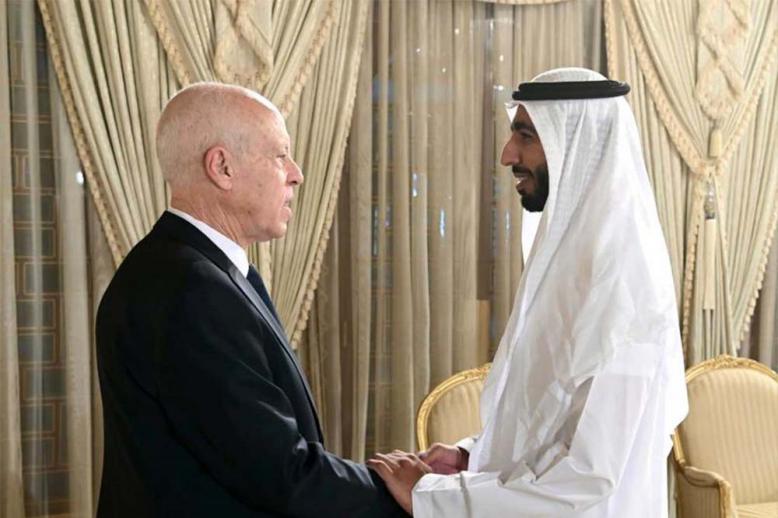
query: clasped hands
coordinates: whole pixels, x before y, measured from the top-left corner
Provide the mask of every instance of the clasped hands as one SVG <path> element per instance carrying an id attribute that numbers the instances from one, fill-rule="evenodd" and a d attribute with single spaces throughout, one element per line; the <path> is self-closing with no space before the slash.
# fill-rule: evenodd
<path id="1" fill-rule="evenodd" d="M 427 450 L 418 454 L 404 452 L 400 450 L 385 454 L 378 453 L 371 459 L 367 461 L 367 465 L 378 473 L 384 481 L 389 491 L 405 511 L 412 515 L 412 490 L 421 477 L 430 473 L 447 475 L 457 473 L 467 469 L 469 453 L 464 449 L 449 445 L 435 443 Z"/>

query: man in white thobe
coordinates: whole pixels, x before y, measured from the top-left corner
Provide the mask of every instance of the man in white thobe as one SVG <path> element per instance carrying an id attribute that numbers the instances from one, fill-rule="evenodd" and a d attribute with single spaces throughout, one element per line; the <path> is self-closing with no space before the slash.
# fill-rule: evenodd
<path id="1" fill-rule="evenodd" d="M 437 445 L 418 456 L 432 468 L 433 474 L 415 455 L 398 452 L 378 456 L 369 463 L 386 481 L 395 498 L 418 518 L 527 517 L 666 517 L 668 509 L 666 463 L 672 432 L 688 412 L 675 293 L 668 254 L 644 163 L 634 117 L 624 97 L 630 88 L 589 70 L 568 68 L 549 71 L 520 86 L 509 109 L 513 132 L 503 151 L 501 163 L 512 168 L 525 209 L 544 212 L 515 299 L 513 309 L 480 399 L 483 430 L 478 436 L 453 446 Z"/>

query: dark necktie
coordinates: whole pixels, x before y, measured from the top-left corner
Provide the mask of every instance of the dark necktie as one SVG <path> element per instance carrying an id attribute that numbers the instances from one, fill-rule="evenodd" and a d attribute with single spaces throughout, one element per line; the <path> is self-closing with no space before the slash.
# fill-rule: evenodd
<path id="1" fill-rule="evenodd" d="M 313 401 L 310 388 L 303 374 L 296 355 L 288 343 L 286 337 L 283 338 L 282 345 L 299 376 L 300 382 L 303 386 L 310 404 L 319 438 L 319 442 L 324 442 L 319 421 Z M 260 275 L 253 265 L 250 265 L 249 270 L 247 275 L 247 279 L 268 308 L 278 323 L 279 327 L 283 328 L 267 291 Z"/>
<path id="2" fill-rule="evenodd" d="M 274 306 L 265 287 L 260 275 L 253 265 L 250 265 L 249 270 L 247 275 L 247 279 L 276 319 L 276 320 L 280 322 Z"/>

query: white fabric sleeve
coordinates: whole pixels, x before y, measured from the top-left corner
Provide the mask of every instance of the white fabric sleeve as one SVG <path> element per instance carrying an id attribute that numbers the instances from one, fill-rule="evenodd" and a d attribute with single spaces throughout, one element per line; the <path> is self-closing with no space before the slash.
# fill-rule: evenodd
<path id="1" fill-rule="evenodd" d="M 658 389 L 654 384 L 660 346 L 633 344 L 616 350 L 615 356 L 602 372 L 590 379 L 589 389 L 582 406 L 580 417 L 570 440 L 554 443 L 542 457 L 552 457 L 543 473 L 536 473 L 523 461 L 509 473 L 489 472 L 463 472 L 453 475 L 424 475 L 413 489 L 413 514 L 415 518 L 430 518 L 444 516 L 448 518 L 472 518 L 490 516 L 530 517 L 539 516 L 561 516 L 571 512 L 579 512 L 598 503 L 609 495 L 618 485 L 641 423 L 641 419 L 652 391 Z"/>
<path id="2" fill-rule="evenodd" d="M 475 435 L 470 437 L 465 438 L 454 444 L 455 447 L 461 448 L 469 452 L 471 451 L 475 444 L 479 436 Z"/>

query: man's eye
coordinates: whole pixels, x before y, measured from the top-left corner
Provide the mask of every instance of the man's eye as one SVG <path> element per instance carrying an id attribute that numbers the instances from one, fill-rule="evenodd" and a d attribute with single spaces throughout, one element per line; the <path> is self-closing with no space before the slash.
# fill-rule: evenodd
<path id="1" fill-rule="evenodd" d="M 522 136 L 522 138 L 529 140 L 527 139 L 531 139 L 535 136 L 533 134 L 525 131 L 521 132 L 520 131 L 520 135 Z"/>

